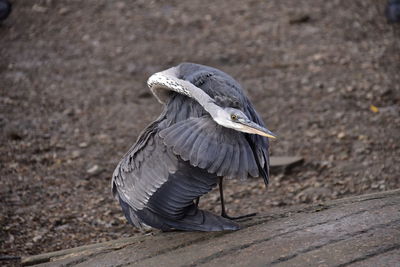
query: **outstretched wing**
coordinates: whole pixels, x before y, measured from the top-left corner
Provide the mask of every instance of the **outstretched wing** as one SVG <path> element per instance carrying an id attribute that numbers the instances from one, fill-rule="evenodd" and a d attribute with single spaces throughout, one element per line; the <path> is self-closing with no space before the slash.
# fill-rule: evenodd
<path id="1" fill-rule="evenodd" d="M 252 104 L 245 94 L 240 84 L 227 74 L 217 69 L 211 67 L 190 63 L 183 63 L 178 66 L 180 78 L 189 81 L 212 97 L 215 100 L 220 100 L 220 104 L 224 106 L 229 106 L 239 108 L 254 122 L 262 126 L 265 126 L 264 122 L 257 112 Z M 246 137 L 246 139 L 254 154 L 258 168 L 259 175 L 262 176 L 266 184 L 268 184 L 269 178 L 269 143 L 268 138 L 262 136 L 249 134 L 241 134 Z"/>
<path id="2" fill-rule="evenodd" d="M 168 179 L 169 175 L 175 173 L 178 168 L 178 158 L 161 142 L 156 134 L 157 130 L 157 123 L 153 123 L 143 132 L 136 143 L 120 162 L 114 172 L 112 180 L 113 194 L 117 193 L 122 200 L 129 204 L 133 209 L 138 210 L 143 209 L 147 204 L 150 198 Z"/>
<path id="3" fill-rule="evenodd" d="M 175 155 L 170 148 L 166 146 L 161 138 L 158 134 L 158 122 L 152 124 L 143 132 L 138 141 L 119 163 L 113 175 L 112 183 L 114 195 L 119 199 L 124 212 L 129 221 L 140 228 L 142 221 L 149 225 L 161 225 L 182 219 L 193 204 L 193 200 L 207 193 L 216 185 L 218 178 L 215 174 L 210 174 L 205 170 L 192 166 Z M 157 216 L 148 217 L 149 212 Z"/>
<path id="4" fill-rule="evenodd" d="M 197 166 L 219 176 L 234 177 L 245 179 L 249 174 L 252 176 L 258 176 L 258 168 L 253 153 L 249 144 L 246 139 L 244 134 L 218 125 L 208 116 L 197 118 L 191 118 L 179 122 L 163 130 L 159 133 L 165 144 L 172 149 L 175 154 L 180 156 L 184 161 L 189 161 L 192 166 Z"/>

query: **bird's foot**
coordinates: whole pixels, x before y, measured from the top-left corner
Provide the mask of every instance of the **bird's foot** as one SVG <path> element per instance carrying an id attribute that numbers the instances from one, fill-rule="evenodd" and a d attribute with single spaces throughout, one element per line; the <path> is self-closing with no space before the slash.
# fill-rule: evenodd
<path id="1" fill-rule="evenodd" d="M 252 217 L 256 215 L 258 213 L 252 213 L 244 215 L 231 217 L 232 216 L 230 216 L 225 213 L 221 214 L 222 217 L 232 220 L 236 220 L 246 218 Z"/>

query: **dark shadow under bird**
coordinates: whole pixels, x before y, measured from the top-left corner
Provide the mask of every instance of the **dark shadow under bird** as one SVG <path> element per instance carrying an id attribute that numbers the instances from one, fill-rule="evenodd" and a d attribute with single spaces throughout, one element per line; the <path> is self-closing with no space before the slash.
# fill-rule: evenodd
<path id="1" fill-rule="evenodd" d="M 269 145 L 268 138 L 275 138 L 274 134 L 267 129 L 239 84 L 231 77 L 218 69 L 191 63 L 183 63 L 175 67 L 152 75 L 147 82 L 155 97 L 166 106 L 161 115 L 142 132 L 137 141 L 122 159 L 115 170 L 112 179 L 112 192 L 118 200 L 129 223 L 137 227 L 149 226 L 163 230 L 209 231 L 238 230 L 240 226 L 226 214 L 223 201 L 222 178 L 233 178 L 246 179 L 250 177 L 262 177 L 267 185 L 269 177 Z M 198 199 L 219 184 L 220 188 L 222 209 L 221 216 L 199 209 Z"/>

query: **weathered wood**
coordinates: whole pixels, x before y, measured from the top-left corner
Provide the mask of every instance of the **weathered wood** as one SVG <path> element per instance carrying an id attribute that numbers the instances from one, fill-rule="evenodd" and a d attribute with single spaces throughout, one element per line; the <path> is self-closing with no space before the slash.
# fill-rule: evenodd
<path id="1" fill-rule="evenodd" d="M 165 233 L 156 232 L 155 234 L 123 239 L 24 258 L 21 263 L 28 265 L 43 263 L 43 266 L 126 266 L 130 265 L 141 266 L 193 266 L 202 265 L 215 266 L 219 265 L 246 266 L 272 265 L 285 266 L 355 266 L 359 264 L 366 266 L 392 266 L 400 261 L 400 190 L 385 192 L 354 197 L 333 201 L 320 205 L 306 205 L 280 210 L 274 210 L 270 213 L 240 222 L 244 228 L 238 232 L 194 233 L 177 232 Z"/>
<path id="2" fill-rule="evenodd" d="M 93 254 L 111 250 L 120 249 L 125 246 L 136 242 L 140 242 L 140 238 L 144 237 L 132 237 L 130 238 L 126 238 L 95 244 L 83 246 L 52 252 L 31 256 L 26 257 L 22 258 L 21 263 L 26 266 L 33 265 L 41 263 L 48 262 L 55 259 L 61 259 L 65 256 L 69 257 L 86 256 Z"/>

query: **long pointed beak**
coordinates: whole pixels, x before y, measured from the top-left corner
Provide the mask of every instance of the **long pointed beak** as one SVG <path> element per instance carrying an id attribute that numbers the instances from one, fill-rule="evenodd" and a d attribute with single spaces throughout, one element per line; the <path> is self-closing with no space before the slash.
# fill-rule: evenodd
<path id="1" fill-rule="evenodd" d="M 274 139 L 277 138 L 277 135 L 276 135 L 272 132 L 266 128 L 263 127 L 249 120 L 241 120 L 238 122 L 242 125 L 243 131 L 244 131 L 248 133 L 256 134 Z"/>

